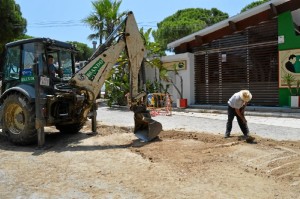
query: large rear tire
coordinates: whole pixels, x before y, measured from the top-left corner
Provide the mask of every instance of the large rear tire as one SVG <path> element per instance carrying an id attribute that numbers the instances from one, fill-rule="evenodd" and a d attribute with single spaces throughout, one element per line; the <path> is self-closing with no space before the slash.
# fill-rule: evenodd
<path id="1" fill-rule="evenodd" d="M 58 130 L 62 133 L 74 134 L 79 132 L 82 128 L 85 122 L 78 122 L 80 123 L 67 124 L 61 125 L 57 124 L 55 125 Z"/>
<path id="2" fill-rule="evenodd" d="M 21 145 L 25 145 L 32 144 L 37 141 L 37 131 L 35 128 L 35 104 L 28 101 L 26 97 L 16 94 L 12 94 L 5 99 L 3 103 L 3 131 L 5 135 L 7 135 L 9 141 L 15 144 Z"/>

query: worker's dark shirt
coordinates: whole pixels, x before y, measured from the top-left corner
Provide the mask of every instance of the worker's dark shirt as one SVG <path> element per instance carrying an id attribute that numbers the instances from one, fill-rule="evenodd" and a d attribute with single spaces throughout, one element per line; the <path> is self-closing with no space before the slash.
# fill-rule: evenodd
<path id="1" fill-rule="evenodd" d="M 55 81 L 60 81 L 60 78 L 56 77 L 56 73 L 58 73 L 58 71 L 54 65 L 55 64 L 51 64 L 47 67 L 49 67 L 50 78 L 51 80 L 57 82 Z"/>

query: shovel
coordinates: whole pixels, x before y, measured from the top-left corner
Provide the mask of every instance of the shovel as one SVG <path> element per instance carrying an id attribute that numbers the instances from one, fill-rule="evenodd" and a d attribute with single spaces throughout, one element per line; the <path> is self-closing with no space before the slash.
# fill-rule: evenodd
<path id="1" fill-rule="evenodd" d="M 134 115 L 134 119 L 135 123 L 134 132 L 135 136 L 142 140 L 142 141 L 147 142 L 152 140 L 157 137 L 160 132 L 162 131 L 162 124 L 152 119 L 150 113 L 146 110 L 142 112 L 135 112 Z"/>

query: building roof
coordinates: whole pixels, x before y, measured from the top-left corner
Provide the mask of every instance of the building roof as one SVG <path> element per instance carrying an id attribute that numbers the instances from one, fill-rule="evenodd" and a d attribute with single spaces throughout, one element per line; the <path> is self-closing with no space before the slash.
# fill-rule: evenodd
<path id="1" fill-rule="evenodd" d="M 280 13 L 289 9 L 294 10 L 293 15 L 296 24 L 300 25 L 300 0 L 270 0 L 270 1 L 262 4 L 258 6 L 239 14 L 217 23 L 213 25 L 194 33 L 172 42 L 166 46 L 170 49 L 178 47 L 183 44 L 198 40 L 198 43 L 202 44 L 203 43 L 207 43 L 214 39 L 217 39 L 217 37 L 223 36 L 231 32 L 244 29 L 247 26 L 254 25 L 250 22 L 255 23 L 263 21 L 269 17 L 270 13 L 276 17 L 278 11 Z M 227 30 L 231 28 L 231 31 Z M 205 39 L 205 41 L 202 40 Z"/>

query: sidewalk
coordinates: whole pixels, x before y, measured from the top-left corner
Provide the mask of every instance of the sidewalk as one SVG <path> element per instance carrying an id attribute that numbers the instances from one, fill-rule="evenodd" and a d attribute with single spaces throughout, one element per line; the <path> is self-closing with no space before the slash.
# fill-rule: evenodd
<path id="1" fill-rule="evenodd" d="M 151 117 L 152 119 L 162 124 L 164 130 L 171 130 L 193 132 L 201 133 L 202 132 L 220 135 L 223 136 L 225 130 L 227 118 L 226 109 L 228 107 L 222 106 L 190 106 L 189 108 L 183 109 L 173 107 L 172 116 L 167 116 L 164 114 L 159 114 Z M 257 135 L 264 138 L 271 138 L 277 140 L 300 140 L 300 124 L 299 126 L 300 113 L 298 109 L 296 110 L 292 109 L 291 113 L 287 112 L 290 109 L 282 108 L 284 109 L 272 108 L 268 109 L 264 107 L 258 110 L 252 107 L 245 113 L 248 113 L 247 119 L 251 134 L 253 135 Z M 121 107 L 117 106 L 109 107 L 104 104 L 100 105 L 97 111 L 97 120 L 101 125 L 105 125 L 127 127 L 134 128 L 134 113 L 127 108 L 129 107 Z M 241 131 L 235 119 L 234 121 L 232 132 L 233 135 L 241 135 Z"/>
<path id="2" fill-rule="evenodd" d="M 255 106 L 247 106 L 246 108 L 245 115 L 253 116 L 270 117 L 295 118 L 296 118 L 300 119 L 300 108 L 280 107 Z M 174 106 L 172 107 L 172 111 L 179 112 L 186 112 L 205 113 L 226 114 L 227 114 L 227 106 L 223 105 L 190 105 L 186 108 L 178 108 Z M 106 104 L 103 99 L 99 99 L 97 103 L 99 104 L 101 103 Z M 128 107 L 124 107 L 122 108 L 126 108 Z"/>
<path id="3" fill-rule="evenodd" d="M 298 118 L 300 118 L 300 108 L 280 107 L 273 107 L 253 106 L 247 106 L 246 109 L 245 114 L 247 115 L 254 116 L 275 117 Z M 173 111 L 186 112 L 208 113 L 212 113 L 227 114 L 227 106 L 213 105 L 190 105 L 189 107 L 184 109 L 175 107 L 173 107 Z"/>

